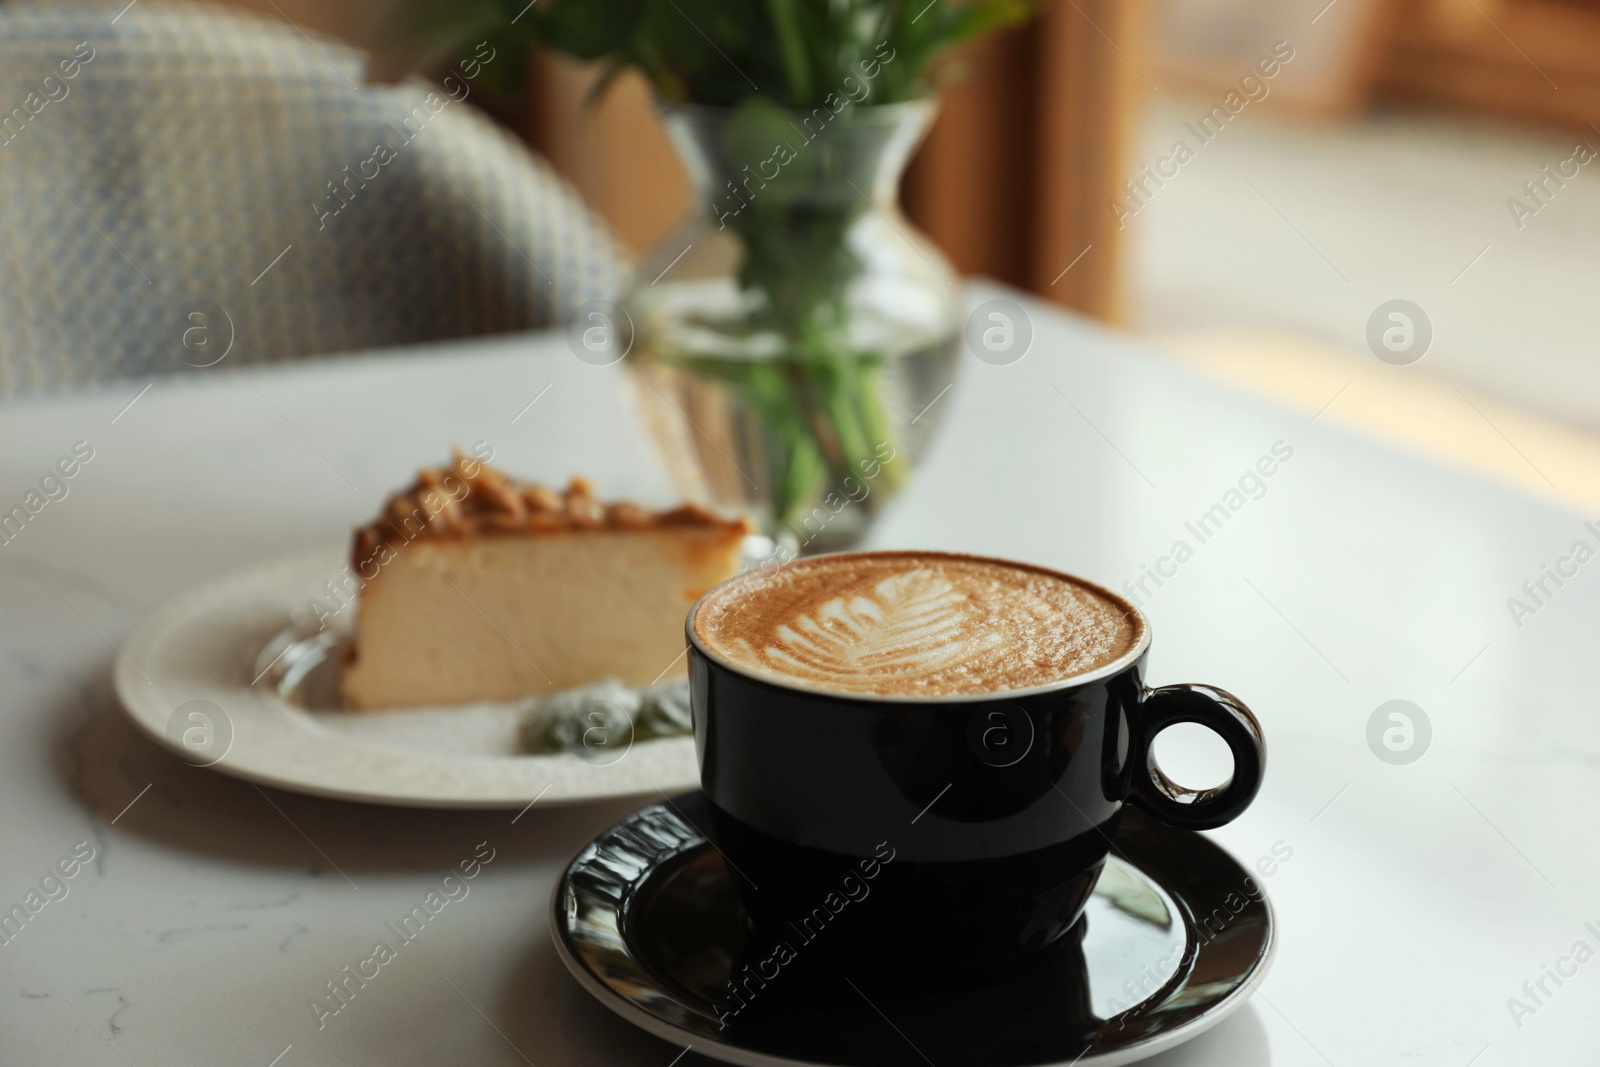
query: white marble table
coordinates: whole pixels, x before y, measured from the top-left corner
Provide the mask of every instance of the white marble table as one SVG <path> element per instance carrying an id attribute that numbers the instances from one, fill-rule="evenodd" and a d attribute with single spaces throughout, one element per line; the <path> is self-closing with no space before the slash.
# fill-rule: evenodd
<path id="1" fill-rule="evenodd" d="M 1456 1067 L 1600 1063 L 1600 962 L 1569 956 L 1578 941 L 1600 952 L 1600 720 L 1595 707 L 1600 562 L 1589 562 L 1517 627 L 1506 602 L 1579 540 L 1600 544 L 1582 520 L 1194 379 L 1107 332 L 1030 302 L 1038 336 L 1028 358 L 1004 368 L 966 358 L 921 475 L 873 534 L 875 544 L 965 549 L 1058 565 L 1120 588 L 1147 564 L 1174 574 L 1142 598 L 1156 628 L 1151 679 L 1209 681 L 1240 693 L 1261 715 L 1271 747 L 1267 784 L 1250 813 L 1215 836 L 1244 860 L 1292 851 L 1265 883 L 1280 912 L 1283 948 L 1261 994 L 1238 1016 L 1158 1063 Z M 383 809 L 278 793 L 184 765 L 135 733 L 119 714 L 107 680 L 114 647 L 140 614 L 186 586 L 252 561 L 339 539 L 420 464 L 438 462 L 451 442 L 492 441 L 505 468 L 549 480 L 584 471 L 608 494 L 663 503 L 671 492 L 627 410 L 619 371 L 581 364 L 555 335 L 461 343 L 392 356 L 158 381 L 0 405 L 0 510 L 8 509 L 82 439 L 95 456 L 0 554 L 0 904 L 9 911 L 76 847 L 95 854 L 0 952 L 0 1062 L 9 1065 L 621 1064 L 667 1067 L 681 1050 L 634 1032 L 580 992 L 553 955 L 543 914 L 556 872 L 572 852 L 628 806 L 481 814 Z M 469 890 L 322 1029 L 307 1003 L 483 841 L 494 857 Z M 1369 716 L 1392 698 L 1423 707 L 1434 731 L 1427 755 L 1408 766 L 1381 762 L 1365 740 Z M 1187 528 L 1280 442 L 1293 454 L 1203 545 Z M 1179 772 L 1219 774 L 1212 748 L 1187 735 L 1162 748 Z M 1160 563 L 1181 538 L 1194 556 Z"/>

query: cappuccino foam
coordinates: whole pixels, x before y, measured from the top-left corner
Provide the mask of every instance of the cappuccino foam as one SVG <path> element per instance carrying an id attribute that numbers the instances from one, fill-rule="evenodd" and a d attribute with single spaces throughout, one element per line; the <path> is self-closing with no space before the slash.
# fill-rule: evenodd
<path id="1" fill-rule="evenodd" d="M 1024 565 L 941 553 L 879 552 L 817 557 L 738 577 L 709 594 L 693 618 L 694 634 L 708 649 L 745 671 L 823 689 L 854 693 L 915 697 L 988 694 L 1035 687 L 1072 678 L 1109 664 L 1135 649 L 1142 637 L 1142 621 L 1127 605 L 1107 594 L 1058 574 Z"/>

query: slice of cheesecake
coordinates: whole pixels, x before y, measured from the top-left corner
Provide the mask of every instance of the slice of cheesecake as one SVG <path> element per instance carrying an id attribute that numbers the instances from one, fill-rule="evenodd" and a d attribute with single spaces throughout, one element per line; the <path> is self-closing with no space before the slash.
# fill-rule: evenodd
<path id="1" fill-rule="evenodd" d="M 421 470 L 414 485 L 389 499 L 383 515 L 355 533 L 353 568 L 362 580 L 354 639 L 347 654 L 340 685 L 346 706 L 361 709 L 505 700 L 555 691 L 610 677 L 641 687 L 684 674 L 686 612 L 701 594 L 736 571 L 740 542 L 750 530 L 746 522 L 725 520 L 695 506 L 655 513 L 627 503 L 601 504 L 585 481 L 575 478 L 563 494 L 508 478 L 481 461 L 457 453 L 452 467 Z"/>

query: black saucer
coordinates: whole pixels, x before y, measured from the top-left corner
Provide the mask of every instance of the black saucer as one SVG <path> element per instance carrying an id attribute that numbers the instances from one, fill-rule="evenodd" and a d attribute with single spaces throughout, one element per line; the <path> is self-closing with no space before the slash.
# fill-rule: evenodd
<path id="1" fill-rule="evenodd" d="M 698 830 L 708 819 L 703 795 L 694 793 L 635 812 L 590 843 L 570 864 L 552 899 L 552 929 L 558 953 L 581 985 L 623 1018 L 664 1039 L 728 1062 L 753 1065 L 967 1064 L 988 1067 L 1105 1067 L 1133 1062 L 1194 1037 L 1238 1008 L 1264 976 L 1275 947 L 1272 911 L 1257 878 L 1198 833 L 1169 828 L 1130 809 L 1124 811 L 1114 847 L 1074 938 L 1056 956 L 1014 977 L 958 991 L 907 993 L 880 977 L 806 965 L 805 945 L 770 981 L 729 989 L 743 962 L 750 929 L 722 858 Z"/>

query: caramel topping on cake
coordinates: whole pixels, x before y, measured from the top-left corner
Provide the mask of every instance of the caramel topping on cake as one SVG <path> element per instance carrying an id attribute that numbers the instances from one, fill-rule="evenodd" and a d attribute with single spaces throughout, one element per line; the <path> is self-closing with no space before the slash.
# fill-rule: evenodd
<path id="1" fill-rule="evenodd" d="M 751 530 L 746 520 L 727 520 L 700 506 L 686 505 L 665 511 L 651 511 L 627 502 L 605 504 L 596 499 L 590 482 L 578 477 L 572 478 L 564 493 L 509 477 L 486 463 L 456 450 L 450 467 L 421 469 L 411 487 L 389 497 L 379 518 L 355 531 L 354 560 L 359 569 L 384 547 L 420 540 L 462 539 L 488 535 L 608 530 L 638 530 L 669 527 L 701 527 L 743 533 Z"/>

